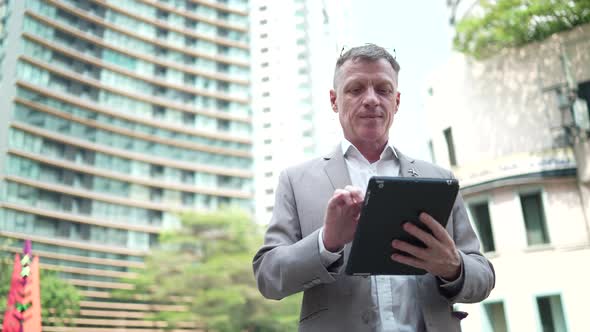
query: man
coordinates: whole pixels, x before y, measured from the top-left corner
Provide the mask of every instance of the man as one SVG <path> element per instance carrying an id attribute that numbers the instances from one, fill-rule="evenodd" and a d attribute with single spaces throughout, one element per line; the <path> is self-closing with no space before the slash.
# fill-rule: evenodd
<path id="1" fill-rule="evenodd" d="M 392 247 L 412 256 L 393 254 L 390 259 L 428 271 L 424 276 L 380 276 L 364 277 L 348 276 L 343 271 L 355 230 L 368 181 L 372 175 L 413 176 L 448 178 L 453 174 L 432 164 L 407 157 L 393 147 L 388 134 L 399 105 L 398 78 L 399 64 L 384 48 L 371 44 L 350 49 L 338 59 L 334 75 L 334 89 L 330 91 L 330 99 L 334 113 L 338 113 L 345 138 L 332 154 L 285 170 L 280 176 L 272 219 L 266 234 L 264 244 L 255 256 L 253 262 L 254 271 L 260 291 L 267 298 L 278 299 L 304 291 L 299 330 L 307 331 L 460 331 L 460 313 L 453 312 L 452 305 L 457 302 L 469 303 L 481 301 L 488 296 L 495 283 L 495 276 L 491 263 L 479 252 L 479 243 L 468 219 L 462 198 L 458 195 L 445 231 L 440 224 L 423 212 L 419 220 L 432 230 L 432 235 L 409 223 L 403 229 L 426 244 L 427 248 L 420 248 L 401 241 L 393 241 Z"/>

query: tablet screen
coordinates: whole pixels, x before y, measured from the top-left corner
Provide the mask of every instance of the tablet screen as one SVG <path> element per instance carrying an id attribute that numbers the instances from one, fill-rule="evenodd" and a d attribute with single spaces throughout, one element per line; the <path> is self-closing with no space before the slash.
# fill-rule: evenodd
<path id="1" fill-rule="evenodd" d="M 445 227 L 455 201 L 459 186 L 456 179 L 429 178 L 377 177 L 372 177 L 369 182 L 365 196 L 365 201 L 347 262 L 346 273 L 353 275 L 413 275 L 424 274 L 426 271 L 393 261 L 390 257 L 394 251 L 391 244 L 394 239 L 399 239 L 417 245 L 424 246 L 421 242 L 403 230 L 402 225 L 406 222 L 412 222 L 423 229 L 430 231 L 417 219 L 420 213 L 425 211 Z"/>

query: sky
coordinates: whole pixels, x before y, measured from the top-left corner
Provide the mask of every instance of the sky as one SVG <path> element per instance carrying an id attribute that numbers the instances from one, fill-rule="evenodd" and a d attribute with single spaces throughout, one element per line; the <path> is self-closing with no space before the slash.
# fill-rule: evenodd
<path id="1" fill-rule="evenodd" d="M 419 159 L 430 160 L 430 154 L 427 143 L 429 138 L 427 133 L 428 127 L 422 101 L 427 92 L 426 79 L 435 69 L 445 64 L 451 54 L 452 30 L 448 23 L 448 12 L 446 8 L 446 0 L 420 0 L 416 1 L 402 0 L 352 0 L 351 17 L 354 27 L 351 38 L 354 44 L 374 43 L 389 49 L 395 49 L 401 67 L 399 79 L 399 88 L 401 95 L 400 109 L 397 114 L 392 128 L 391 137 L 393 144 L 405 154 Z"/>

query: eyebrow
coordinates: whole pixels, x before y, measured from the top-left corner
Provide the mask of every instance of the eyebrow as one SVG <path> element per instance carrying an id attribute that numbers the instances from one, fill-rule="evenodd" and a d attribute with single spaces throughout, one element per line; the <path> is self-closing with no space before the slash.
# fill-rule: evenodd
<path id="1" fill-rule="evenodd" d="M 395 87 L 395 82 L 388 79 L 375 79 L 377 80 L 373 80 L 375 86 L 379 86 L 386 85 L 393 87 Z M 363 84 L 363 85 L 369 80 L 363 79 L 358 79 L 354 78 L 344 82 L 343 87 L 345 88 L 351 85 L 356 84 Z"/>

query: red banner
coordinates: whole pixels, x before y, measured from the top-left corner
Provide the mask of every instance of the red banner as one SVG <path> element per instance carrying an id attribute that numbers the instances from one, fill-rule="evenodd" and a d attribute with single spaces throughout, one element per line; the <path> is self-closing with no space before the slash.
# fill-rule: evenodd
<path id="1" fill-rule="evenodd" d="M 41 313 L 40 290 L 39 261 L 37 256 L 32 258 L 30 241 L 26 241 L 24 253 L 22 261 L 19 253 L 15 254 L 15 258 L 9 293 L 8 292 L 7 307 L 5 313 L 2 332 L 41 332 Z"/>

